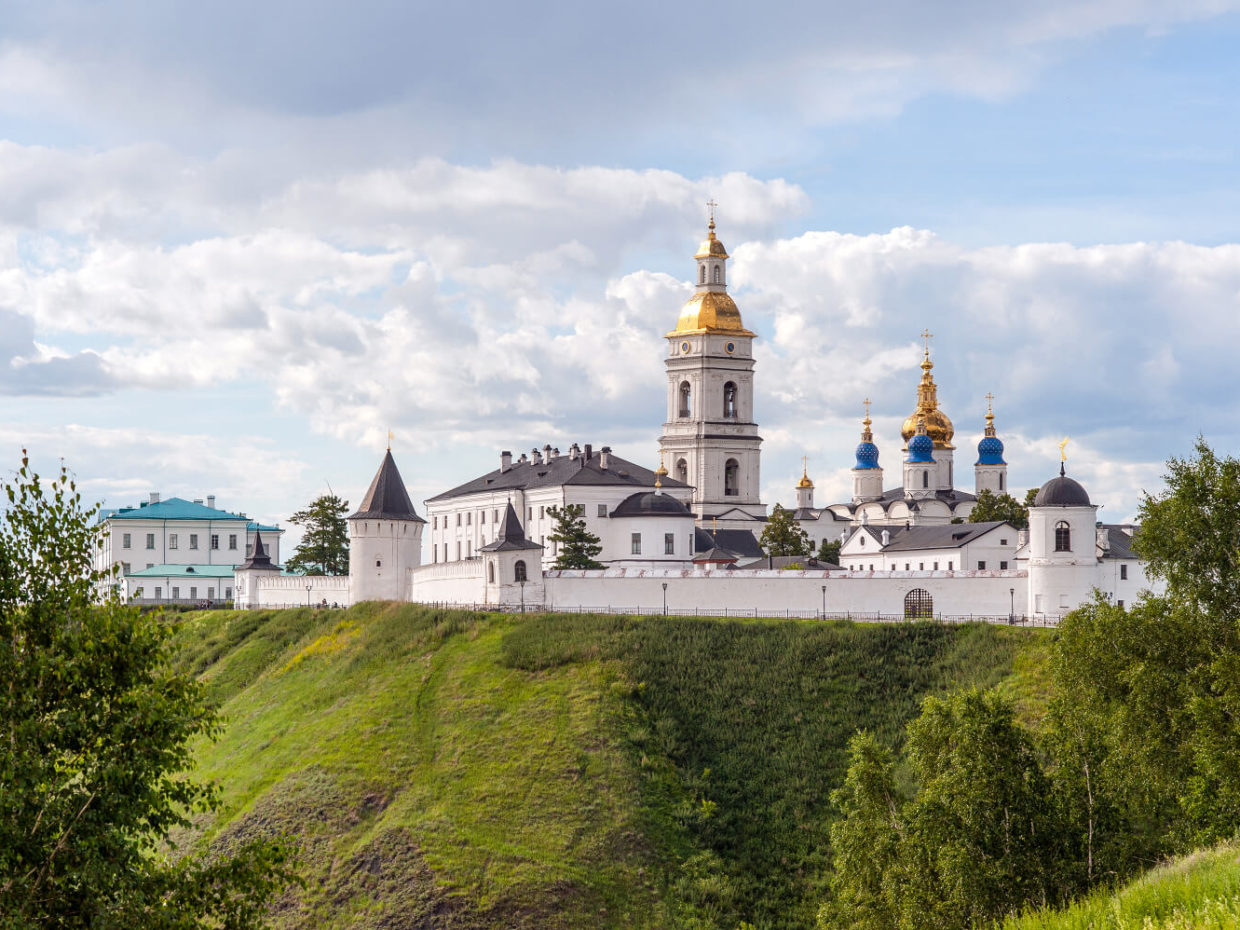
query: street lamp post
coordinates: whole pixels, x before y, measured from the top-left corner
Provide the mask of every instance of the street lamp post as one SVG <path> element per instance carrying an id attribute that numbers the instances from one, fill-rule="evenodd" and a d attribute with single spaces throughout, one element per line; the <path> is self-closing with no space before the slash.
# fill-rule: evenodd
<path id="1" fill-rule="evenodd" d="M 526 582 L 525 578 L 519 581 L 520 587 L 520 599 L 521 597 L 520 607 L 521 613 L 524 614 L 525 610 L 524 593 L 524 589 Z"/>
<path id="2" fill-rule="evenodd" d="M 667 615 L 667 591 L 668 585 L 667 581 L 662 583 L 663 601 L 663 608 L 662 615 L 665 616 Z"/>
<path id="3" fill-rule="evenodd" d="M 1010 598 L 1009 626 L 1014 624 L 1014 588 L 1009 588 Z"/>
<path id="4" fill-rule="evenodd" d="M 310 600 L 312 588 L 312 584 L 306 584 L 307 598 L 307 607 L 310 607 Z"/>
<path id="5" fill-rule="evenodd" d="M 827 587 L 825 584 L 821 586 L 822 596 L 822 617 L 825 621 L 826 609 L 826 591 Z"/>

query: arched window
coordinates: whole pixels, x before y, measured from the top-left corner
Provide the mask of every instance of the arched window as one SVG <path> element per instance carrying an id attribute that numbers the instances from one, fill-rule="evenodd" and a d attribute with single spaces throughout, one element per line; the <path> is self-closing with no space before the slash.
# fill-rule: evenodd
<path id="1" fill-rule="evenodd" d="M 1070 527 L 1067 521 L 1060 521 L 1056 522 L 1055 531 L 1055 552 L 1064 552 L 1071 551 L 1071 534 Z"/>
<path id="2" fill-rule="evenodd" d="M 489 583 L 494 584 L 495 582 L 495 562 L 488 562 L 488 579 Z"/>
<path id="3" fill-rule="evenodd" d="M 933 619 L 933 599 L 929 592 L 924 589 L 917 588 L 908 592 L 904 599 L 904 620 L 926 620 Z"/>
<path id="4" fill-rule="evenodd" d="M 691 384 L 687 381 L 680 383 L 679 394 L 679 416 L 688 418 L 691 414 Z"/>
<path id="5" fill-rule="evenodd" d="M 999 477 L 999 488 L 1000 492 L 1004 492 L 1004 474 L 1000 472 Z"/>
<path id="6" fill-rule="evenodd" d="M 706 284 L 706 269 L 705 265 L 699 266 L 699 283 Z"/>
<path id="7" fill-rule="evenodd" d="M 721 267 L 717 264 L 713 266 L 712 283 L 717 284 L 721 283 L 721 275 L 722 271 Z"/>
<path id="8" fill-rule="evenodd" d="M 688 473 L 687 462 L 683 457 L 676 462 L 676 480 L 688 485 Z"/>
<path id="9" fill-rule="evenodd" d="M 514 565 L 514 578 L 516 582 L 523 582 L 528 580 L 527 575 L 526 563 L 522 560 L 517 560 Z"/>
<path id="10" fill-rule="evenodd" d="M 923 470 L 923 489 L 928 489 L 928 470 Z"/>
<path id="11" fill-rule="evenodd" d="M 725 463 L 724 472 L 724 490 L 725 496 L 739 496 L 739 491 L 738 481 L 739 475 L 739 463 L 734 459 L 730 459 Z"/>
<path id="12" fill-rule="evenodd" d="M 737 416 L 736 407 L 736 402 L 737 388 L 734 382 L 729 381 L 724 385 L 723 394 L 723 416 L 726 418 L 734 418 Z"/>

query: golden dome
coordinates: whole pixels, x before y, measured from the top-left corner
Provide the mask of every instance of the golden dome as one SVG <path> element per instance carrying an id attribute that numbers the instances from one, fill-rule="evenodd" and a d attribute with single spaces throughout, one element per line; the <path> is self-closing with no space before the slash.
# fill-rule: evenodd
<path id="1" fill-rule="evenodd" d="M 903 423 L 901 433 L 906 445 L 913 435 L 917 433 L 919 420 L 924 420 L 926 433 L 934 440 L 935 448 L 951 450 L 955 448 L 951 441 L 954 434 L 954 428 L 950 419 L 937 406 L 937 389 L 931 373 L 933 366 L 927 349 L 921 366 L 923 373 L 918 389 L 918 400 L 916 409 Z"/>
<path id="2" fill-rule="evenodd" d="M 698 251 L 695 255 L 695 259 L 701 259 L 713 257 L 727 259 L 728 255 L 722 242 L 716 238 L 715 225 L 712 217 L 708 227 L 708 236 L 700 245 Z"/>
<path id="3" fill-rule="evenodd" d="M 803 476 L 797 484 L 797 489 L 810 489 L 814 488 L 813 482 L 808 478 L 807 474 L 803 469 Z"/>
<path id="4" fill-rule="evenodd" d="M 740 336 L 755 336 L 752 332 L 744 328 L 739 310 L 733 299 L 726 292 L 712 291 L 698 291 L 691 296 L 680 312 L 675 330 L 669 336 L 685 334 L 728 334 Z"/>

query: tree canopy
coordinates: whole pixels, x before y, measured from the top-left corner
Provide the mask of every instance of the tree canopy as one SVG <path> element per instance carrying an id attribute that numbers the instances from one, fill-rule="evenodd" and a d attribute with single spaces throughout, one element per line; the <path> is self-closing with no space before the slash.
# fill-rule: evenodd
<path id="1" fill-rule="evenodd" d="M 349 503 L 332 493 L 315 498 L 306 509 L 294 513 L 289 521 L 304 528 L 303 536 L 292 557 L 287 560 L 286 567 L 291 571 L 299 571 L 307 575 L 347 575 L 349 571 L 349 547 L 347 523 L 345 518 Z"/>
<path id="2" fill-rule="evenodd" d="M 189 853 L 177 859 L 168 841 L 171 830 L 191 827 L 191 816 L 215 809 L 218 791 L 189 777 L 191 740 L 215 732 L 219 724 L 197 681 L 170 668 L 166 648 L 169 626 L 160 613 L 143 614 L 119 601 L 113 571 L 97 571 L 91 566 L 100 531 L 66 472 L 46 484 L 32 472 L 24 455 L 20 471 L 3 487 L 8 506 L 0 523 L 0 736 L 0 922 L 6 927 L 251 928 L 261 926 L 270 900 L 291 878 L 289 848 L 266 840 L 239 844 L 224 854 Z"/>
<path id="3" fill-rule="evenodd" d="M 976 502 L 968 517 L 968 522 L 976 523 L 1001 520 L 1009 522 L 1018 529 L 1028 528 L 1028 508 L 1006 493 L 997 495 L 989 489 L 984 489 L 978 494 Z"/>
<path id="4" fill-rule="evenodd" d="M 761 546 L 772 556 L 790 556 L 809 555 L 814 552 L 808 535 L 797 523 L 792 512 L 784 508 L 779 504 L 775 504 L 764 528 L 759 541 Z"/>
<path id="5" fill-rule="evenodd" d="M 584 505 L 551 506 L 547 511 L 555 521 L 554 532 L 546 538 L 558 544 L 557 558 L 553 564 L 555 569 L 603 569 L 603 565 L 594 559 L 602 550 L 599 538 L 588 531 L 584 517 Z"/>

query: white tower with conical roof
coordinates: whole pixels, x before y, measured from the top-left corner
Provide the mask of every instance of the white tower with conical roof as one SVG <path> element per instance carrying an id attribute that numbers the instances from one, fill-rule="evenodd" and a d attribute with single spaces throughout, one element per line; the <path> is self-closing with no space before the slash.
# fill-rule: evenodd
<path id="1" fill-rule="evenodd" d="M 389 448 L 358 510 L 348 517 L 350 544 L 350 598 L 353 603 L 369 600 L 408 600 L 409 571 L 421 565 L 421 536 L 425 520 L 416 514 Z"/>
<path id="2" fill-rule="evenodd" d="M 696 253 L 695 291 L 681 311 L 675 329 L 667 334 L 667 417 L 660 442 L 661 457 L 670 467 L 671 477 L 694 486 L 690 507 L 699 522 L 716 521 L 723 528 L 754 529 L 767 513 L 760 499 L 760 438 L 755 420 L 752 342 L 756 335 L 743 326 L 739 309 L 727 292 L 726 269 L 728 254 L 715 233 L 713 210 L 706 237 Z"/>

